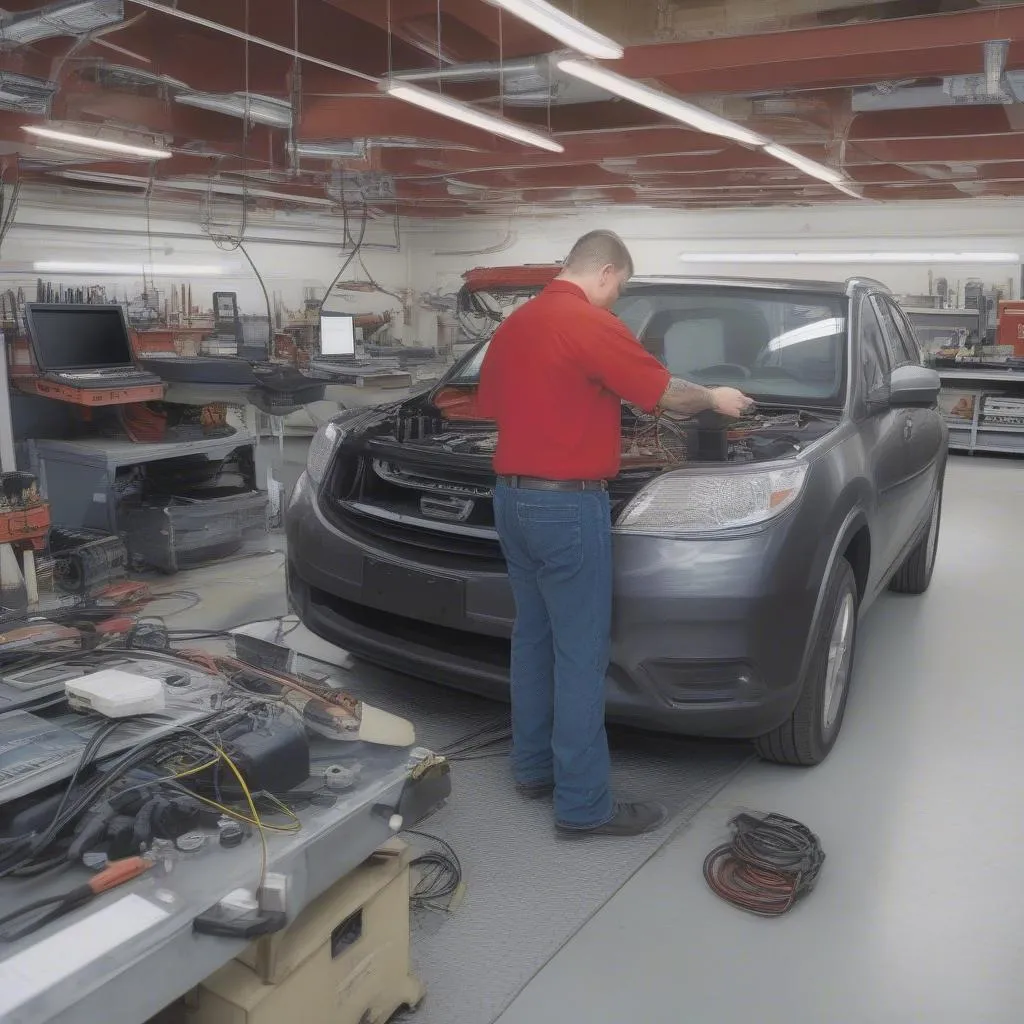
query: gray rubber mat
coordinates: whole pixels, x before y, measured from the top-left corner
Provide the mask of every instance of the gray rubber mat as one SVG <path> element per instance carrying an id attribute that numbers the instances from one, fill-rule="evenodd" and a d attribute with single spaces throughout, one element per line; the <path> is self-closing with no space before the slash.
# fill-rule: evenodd
<path id="1" fill-rule="evenodd" d="M 413 920 L 413 954 L 416 971 L 427 988 L 427 999 L 412 1018 L 418 1024 L 491 1024 L 538 971 L 637 870 L 728 781 L 752 753 L 746 744 L 688 741 L 628 731 L 611 732 L 616 793 L 660 799 L 671 809 L 672 823 L 657 834 L 633 839 L 559 839 L 554 832 L 550 801 L 529 801 L 515 793 L 507 771 L 507 741 L 452 761 L 453 796 L 448 805 L 418 828 L 449 841 L 461 860 L 467 888 L 465 902 L 452 914 L 429 910 L 416 910 Z M 414 721 L 420 744 L 442 751 L 476 731 L 499 728 L 508 715 L 503 706 L 360 663 L 350 674 L 352 691 L 369 702 Z M 299 627 L 285 641 L 299 651 L 328 662 L 336 661 L 337 651 Z"/>

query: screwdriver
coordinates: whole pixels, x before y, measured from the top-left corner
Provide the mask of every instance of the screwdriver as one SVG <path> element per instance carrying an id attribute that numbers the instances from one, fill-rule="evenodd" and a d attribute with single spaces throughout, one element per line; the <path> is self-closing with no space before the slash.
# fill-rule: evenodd
<path id="1" fill-rule="evenodd" d="M 13 942 L 34 932 L 53 921 L 79 908 L 98 896 L 131 881 L 145 873 L 152 865 L 150 861 L 141 857 L 131 857 L 111 863 L 88 882 L 66 892 L 36 901 L 0 917 L 0 942 Z M 37 915 L 12 929 L 3 930 L 6 925 L 33 914 Z M 36 913 L 50 907 L 43 914 Z"/>

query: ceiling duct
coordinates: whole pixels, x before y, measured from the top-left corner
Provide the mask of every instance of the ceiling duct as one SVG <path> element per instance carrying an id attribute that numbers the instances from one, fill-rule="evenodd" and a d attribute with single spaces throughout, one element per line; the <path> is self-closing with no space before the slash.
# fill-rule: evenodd
<path id="1" fill-rule="evenodd" d="M 1002 83 L 1005 72 L 1010 40 L 990 40 L 983 45 L 984 52 L 985 74 L 987 90 L 990 95 L 1000 95 L 1003 91 Z"/>
<path id="2" fill-rule="evenodd" d="M 24 45 L 59 36 L 80 36 L 124 22 L 124 0 L 65 0 L 65 2 L 51 4 L 36 10 L 7 15 L 0 18 L 0 43 L 7 45 Z"/>
<path id="3" fill-rule="evenodd" d="M 293 111 L 290 102 L 271 97 L 242 93 L 209 93 L 188 92 L 175 95 L 175 103 L 216 112 L 243 119 L 247 116 L 250 122 L 278 128 L 287 128 L 292 125 Z"/>
<path id="4" fill-rule="evenodd" d="M 48 115 L 52 99 L 57 90 L 57 83 L 47 80 L 4 71 L 0 71 L 0 109 L 38 115 Z"/>
<path id="5" fill-rule="evenodd" d="M 870 89 L 853 91 L 852 111 L 859 112 L 969 105 L 1006 105 L 1024 101 L 1024 72 L 1018 71 L 1005 72 L 1009 46 L 1009 40 L 990 40 L 983 44 L 984 73 L 978 74 L 950 76 L 944 78 L 941 85 L 894 87 L 893 83 L 879 83 Z"/>
<path id="6" fill-rule="evenodd" d="M 83 71 L 83 77 L 108 88 L 134 92 L 149 89 L 189 92 L 191 88 L 185 83 L 166 75 L 157 74 L 133 67 L 114 65 L 102 62 L 87 68 Z"/>

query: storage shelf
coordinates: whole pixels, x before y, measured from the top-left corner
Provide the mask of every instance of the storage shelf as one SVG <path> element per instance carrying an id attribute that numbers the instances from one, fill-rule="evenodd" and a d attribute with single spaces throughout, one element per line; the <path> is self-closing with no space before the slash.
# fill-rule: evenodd
<path id="1" fill-rule="evenodd" d="M 967 309 L 963 308 L 951 309 L 947 309 L 923 307 L 909 307 L 903 306 L 902 308 L 905 313 L 921 316 L 933 316 L 951 318 L 959 317 L 962 318 L 971 318 L 975 320 L 979 319 L 979 311 L 975 309 Z"/>
<path id="2" fill-rule="evenodd" d="M 941 380 L 973 382 L 973 383 L 1024 384 L 1024 372 L 1017 370 L 983 370 L 935 368 Z"/>
<path id="3" fill-rule="evenodd" d="M 54 440 L 37 440 L 30 443 L 41 456 L 115 467 L 201 454 L 224 457 L 235 449 L 255 444 L 254 436 L 243 430 L 237 430 L 233 435 L 167 443 L 139 443 L 124 439 L 86 438 L 74 441 Z"/>

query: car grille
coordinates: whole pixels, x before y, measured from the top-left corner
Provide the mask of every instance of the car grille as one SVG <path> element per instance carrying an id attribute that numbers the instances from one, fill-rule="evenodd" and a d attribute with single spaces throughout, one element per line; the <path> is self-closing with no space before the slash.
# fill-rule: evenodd
<path id="1" fill-rule="evenodd" d="M 375 542 L 398 554 L 421 561 L 426 554 L 446 556 L 446 564 L 453 564 L 447 559 L 454 558 L 467 568 L 494 571 L 505 571 L 505 564 L 498 539 L 444 532 L 432 526 L 419 527 L 414 524 L 394 521 L 388 518 L 374 516 L 364 511 L 352 509 L 351 503 L 332 501 L 330 510 L 332 515 L 346 530 L 365 542 Z"/>

